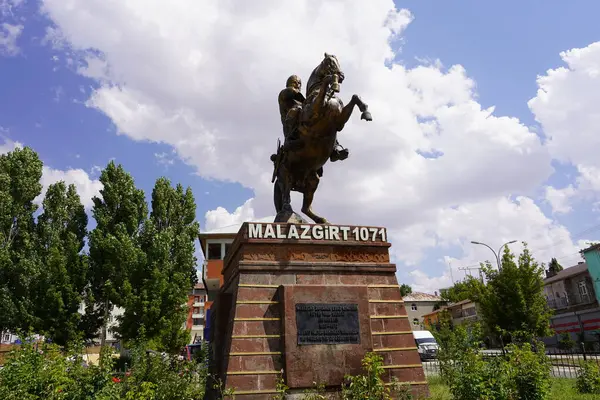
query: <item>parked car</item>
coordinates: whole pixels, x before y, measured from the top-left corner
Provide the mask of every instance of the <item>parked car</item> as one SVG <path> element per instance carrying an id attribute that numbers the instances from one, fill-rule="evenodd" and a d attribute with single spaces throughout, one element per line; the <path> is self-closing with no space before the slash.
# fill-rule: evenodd
<path id="1" fill-rule="evenodd" d="M 436 359 L 439 351 L 439 346 L 433 334 L 429 331 L 424 330 L 422 331 L 413 331 L 413 335 L 417 346 L 418 352 L 422 361 Z"/>

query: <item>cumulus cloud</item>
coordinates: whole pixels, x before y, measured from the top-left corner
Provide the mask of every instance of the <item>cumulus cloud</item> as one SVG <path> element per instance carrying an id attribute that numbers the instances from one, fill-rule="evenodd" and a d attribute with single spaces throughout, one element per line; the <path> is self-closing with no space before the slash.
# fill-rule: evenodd
<path id="1" fill-rule="evenodd" d="M 254 200 L 250 199 L 241 206 L 237 208 L 233 213 L 229 213 L 224 207 L 218 207 L 217 209 L 208 211 L 205 215 L 205 231 L 211 231 L 218 228 L 240 224 L 254 219 L 254 210 L 252 206 Z"/>
<path id="2" fill-rule="evenodd" d="M 576 194 L 576 191 L 572 184 L 566 187 L 561 189 L 557 189 L 551 186 L 547 186 L 545 190 L 545 200 L 552 206 L 553 213 L 560 214 L 564 214 L 568 213 L 572 211 L 572 207 L 570 203 L 571 198 Z"/>
<path id="3" fill-rule="evenodd" d="M 7 56 L 14 56 L 18 54 L 20 50 L 17 44 L 17 39 L 21 34 L 23 29 L 23 25 L 13 25 L 5 22 L 0 25 L 0 54 Z"/>
<path id="4" fill-rule="evenodd" d="M 597 155 L 597 149 L 600 145 L 600 136 L 597 131 L 600 124 L 600 110 L 597 106 L 600 102 L 600 42 L 595 42 L 583 48 L 576 48 L 562 52 L 560 56 L 566 66 L 548 70 L 544 75 L 538 76 L 537 80 L 539 88 L 535 97 L 530 100 L 528 104 L 548 139 L 547 147 L 553 158 L 576 166 L 579 173 L 575 190 L 570 196 L 597 197 L 600 192 L 600 159 Z"/>
<path id="5" fill-rule="evenodd" d="M 42 193 L 35 200 L 41 204 L 49 185 L 60 181 L 64 181 L 66 185 L 74 184 L 78 193 L 85 208 L 89 210 L 93 205 L 92 198 L 95 196 L 100 196 L 100 191 L 103 187 L 102 183 L 98 180 L 91 179 L 87 172 L 82 169 L 57 170 L 50 167 L 44 166 L 41 182 L 43 186 Z"/>
<path id="6" fill-rule="evenodd" d="M 395 239 L 393 251 L 402 264 L 417 267 L 427 249 L 453 244 L 463 246 L 468 258 L 473 250 L 464 244 L 468 237 L 496 243 L 504 236 L 543 244 L 568 232 L 544 216 L 530 197 L 552 175 L 551 156 L 537 134 L 513 117 L 496 115 L 493 106 L 478 103 L 475 83 L 461 65 L 446 67 L 439 61 L 409 68 L 395 61 L 406 28 L 415 17 L 408 10 L 396 8 L 392 0 L 344 2 L 307 0 L 291 2 L 264 0 L 242 3 L 183 0 L 173 4 L 157 0 L 136 1 L 72 0 L 66 8 L 62 0 L 43 0 L 43 11 L 55 24 L 51 30 L 52 44 L 79 56 L 77 72 L 98 82 L 86 104 L 106 114 L 116 126 L 118 133 L 136 141 L 169 144 L 183 161 L 197 168 L 197 173 L 206 178 L 239 183 L 254 190 L 255 197 L 230 214 L 221 207 L 206 214 L 207 229 L 273 213 L 270 157 L 277 138 L 282 136 L 276 97 L 290 74 L 299 74 L 305 83 L 312 69 L 322 60 L 324 51 L 337 54 L 346 76 L 340 96 L 346 101 L 356 92 L 368 103 L 374 120 L 368 124 L 355 115 L 338 138 L 352 153 L 347 160 L 327 165 L 313 208 L 333 222 L 387 226 Z M 593 71 L 575 61 L 589 56 L 570 53 L 562 57 L 579 73 L 590 77 Z M 550 80 L 539 78 L 540 92 L 552 92 Z M 553 113 L 535 112 L 540 122 Z M 295 208 L 299 208 L 298 195 L 293 196 Z M 562 133 L 550 132 L 550 136 L 559 138 Z M 557 138 L 552 151 L 558 152 Z"/>
<path id="7" fill-rule="evenodd" d="M 91 179 L 87 172 L 81 169 L 73 169 L 61 170 L 52 168 L 44 165 L 42 168 L 42 176 L 41 180 L 42 188 L 42 193 L 33 201 L 41 205 L 47 190 L 50 185 L 59 181 L 63 181 L 68 185 L 73 184 L 76 188 L 82 203 L 88 211 L 93 206 L 92 199 L 95 196 L 99 196 L 103 185 L 99 180 Z M 4 138 L 4 143 L 0 145 L 0 154 L 6 153 L 18 148 L 24 147 L 22 143 Z"/>

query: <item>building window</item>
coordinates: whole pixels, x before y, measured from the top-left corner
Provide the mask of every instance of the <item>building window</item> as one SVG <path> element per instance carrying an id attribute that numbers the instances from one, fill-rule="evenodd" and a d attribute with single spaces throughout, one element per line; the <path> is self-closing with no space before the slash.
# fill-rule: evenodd
<path id="1" fill-rule="evenodd" d="M 208 252 L 207 259 L 210 260 L 218 260 L 222 259 L 221 248 L 221 243 L 209 243 L 208 246 Z"/>
<path id="2" fill-rule="evenodd" d="M 412 305 L 411 303 L 411 310 L 413 311 L 417 311 L 417 305 L 413 303 Z"/>
<path id="3" fill-rule="evenodd" d="M 414 318 L 413 320 L 413 324 L 414 326 L 418 326 L 419 325 L 419 321 L 418 318 Z"/>
<path id="4" fill-rule="evenodd" d="M 200 302 L 200 298 L 201 297 L 197 296 L 194 298 L 194 302 L 196 303 Z"/>
<path id="5" fill-rule="evenodd" d="M 202 325 L 202 319 L 200 318 L 194 318 L 193 321 L 193 325 L 198 326 L 198 325 Z"/>
<path id="6" fill-rule="evenodd" d="M 581 296 L 586 296 L 588 293 L 588 291 L 585 280 L 583 280 L 578 282 L 578 289 Z"/>
<path id="7" fill-rule="evenodd" d="M 199 307 L 194 307 L 193 309 L 193 313 L 196 314 L 198 314 L 200 311 Z"/>
<path id="8" fill-rule="evenodd" d="M 10 334 L 6 334 L 4 337 L 4 341 L 8 341 L 6 342 L 10 341 Z"/>

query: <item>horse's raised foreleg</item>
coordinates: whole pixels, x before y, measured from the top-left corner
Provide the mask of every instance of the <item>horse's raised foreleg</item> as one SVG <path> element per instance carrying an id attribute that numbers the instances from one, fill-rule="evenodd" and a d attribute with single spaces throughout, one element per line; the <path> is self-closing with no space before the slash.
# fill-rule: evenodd
<path id="1" fill-rule="evenodd" d="M 302 212 L 310 218 L 317 224 L 327 224 L 328 222 L 326 219 L 314 213 L 311 208 L 315 192 L 316 192 L 319 182 L 319 177 L 315 172 L 314 176 L 306 177 L 305 187 L 303 195 L 303 199 Z"/>
<path id="2" fill-rule="evenodd" d="M 368 105 L 362 101 L 360 97 L 354 94 L 351 99 L 349 103 L 344 106 L 338 120 L 338 131 L 341 131 L 350 118 L 353 112 L 355 106 L 357 106 L 362 113 L 360 118 L 368 121 L 372 120 L 371 114 L 368 110 Z"/>

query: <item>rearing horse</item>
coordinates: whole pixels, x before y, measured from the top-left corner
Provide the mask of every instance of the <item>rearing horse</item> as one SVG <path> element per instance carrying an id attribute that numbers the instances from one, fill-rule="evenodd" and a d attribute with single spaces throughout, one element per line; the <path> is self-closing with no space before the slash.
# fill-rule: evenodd
<path id="1" fill-rule="evenodd" d="M 336 57 L 325 53 L 323 61 L 314 69 L 307 83 L 307 95 L 299 119 L 298 136 L 303 144 L 301 148 L 286 151 L 279 166 L 276 165 L 276 180 L 274 186 L 274 201 L 277 214 L 274 222 L 287 222 L 293 213 L 291 205 L 291 190 L 303 193 L 302 212 L 318 224 L 329 223 L 326 219 L 314 213 L 311 207 L 315 193 L 319 184 L 320 172 L 332 153 L 336 142 L 337 132 L 341 131 L 351 116 L 356 105 L 362 113 L 361 119 L 372 120 L 366 104 L 355 93 L 346 107 L 336 94 L 340 90 L 339 85 L 344 81 L 344 74 Z"/>

